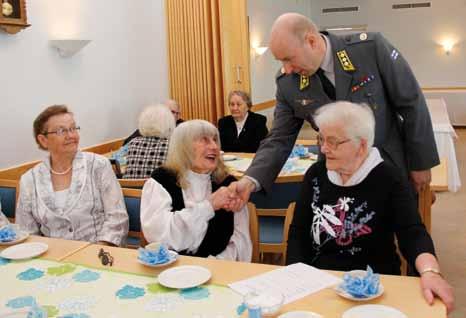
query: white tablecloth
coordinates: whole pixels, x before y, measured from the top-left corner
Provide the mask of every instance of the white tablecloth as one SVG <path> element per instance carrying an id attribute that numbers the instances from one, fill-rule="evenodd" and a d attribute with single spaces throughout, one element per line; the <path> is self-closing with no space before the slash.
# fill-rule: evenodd
<path id="1" fill-rule="evenodd" d="M 447 162 L 448 176 L 448 187 L 449 191 L 456 192 L 460 188 L 461 184 L 458 168 L 453 138 L 458 138 L 450 121 L 444 99 L 427 99 L 426 101 L 431 116 L 436 144 L 440 158 L 446 158 Z"/>

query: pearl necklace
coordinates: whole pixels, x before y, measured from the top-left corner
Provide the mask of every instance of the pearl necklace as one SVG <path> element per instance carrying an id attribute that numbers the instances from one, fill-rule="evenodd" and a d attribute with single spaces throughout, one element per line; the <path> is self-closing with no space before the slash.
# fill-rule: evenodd
<path id="1" fill-rule="evenodd" d="M 50 170 L 52 174 L 59 175 L 64 175 L 68 173 L 72 168 L 72 167 L 71 165 L 68 169 L 62 172 L 58 172 L 54 170 L 50 167 Z"/>

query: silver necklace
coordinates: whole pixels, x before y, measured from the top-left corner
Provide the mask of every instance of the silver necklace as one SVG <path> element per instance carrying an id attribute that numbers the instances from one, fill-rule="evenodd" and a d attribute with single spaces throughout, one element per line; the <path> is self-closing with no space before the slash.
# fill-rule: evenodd
<path id="1" fill-rule="evenodd" d="M 68 169 L 62 172 L 58 172 L 54 170 L 52 170 L 54 169 L 50 167 L 50 170 L 52 174 L 59 175 L 64 175 L 68 173 L 72 168 L 72 167 L 71 165 Z"/>

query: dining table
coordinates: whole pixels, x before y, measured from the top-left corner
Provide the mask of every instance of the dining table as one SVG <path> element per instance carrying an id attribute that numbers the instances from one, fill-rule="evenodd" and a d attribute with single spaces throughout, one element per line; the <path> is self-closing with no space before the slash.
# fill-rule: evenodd
<path id="1" fill-rule="evenodd" d="M 32 299 L 50 311 L 63 314 L 77 313 L 74 317 L 104 317 L 101 313 L 106 313 L 105 317 L 175 317 L 218 318 L 247 317 L 247 312 L 237 310 L 241 305 L 243 297 L 229 288 L 228 284 L 283 268 L 279 266 L 184 256 L 179 256 L 175 262 L 163 267 L 149 267 L 138 261 L 138 250 L 35 236 L 30 236 L 25 242 L 46 242 L 49 250 L 40 257 L 29 260 L 13 261 L 5 265 L 0 265 L 0 272 L 3 282 L 10 282 L 9 288 L 0 287 L 0 312 L 6 304 L 15 305 L 24 304 Z M 342 318 L 345 312 L 356 306 L 364 304 L 391 306 L 411 318 L 446 318 L 446 306 L 437 298 L 432 305 L 427 304 L 422 295 L 419 278 L 406 276 L 380 275 L 380 282 L 385 289 L 380 297 L 365 302 L 349 300 L 338 295 L 332 287 L 326 288 L 284 305 L 271 317 L 276 317 L 287 312 L 299 310 L 314 312 L 326 318 Z M 158 283 L 159 275 L 168 270 L 185 268 L 185 266 L 201 267 L 211 273 L 210 279 L 198 288 L 185 290 L 176 290 L 165 288 Z M 112 259 L 111 267 L 102 261 L 102 252 Z M 331 271 L 324 271 L 341 278 L 345 272 Z M 277 292 L 283 286 L 276 285 Z M 92 313 L 100 313 L 96 316 Z"/>

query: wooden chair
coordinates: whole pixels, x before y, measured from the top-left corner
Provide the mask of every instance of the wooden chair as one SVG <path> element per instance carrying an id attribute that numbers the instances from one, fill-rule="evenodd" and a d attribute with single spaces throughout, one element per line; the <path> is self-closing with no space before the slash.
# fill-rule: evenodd
<path id="1" fill-rule="evenodd" d="M 140 213 L 140 209 L 142 190 L 138 189 L 130 189 L 124 188 L 122 189 L 129 220 L 129 230 L 127 243 L 127 247 L 132 248 L 137 248 L 140 246 L 145 246 L 145 241 L 142 234 L 141 228 Z"/>
<path id="2" fill-rule="evenodd" d="M 263 253 L 274 253 L 281 254 L 281 264 L 284 265 L 286 261 L 287 245 L 289 227 L 293 218 L 295 206 L 295 201 L 289 204 L 287 209 L 257 209 L 254 204 L 250 203 L 249 206 L 249 213 L 257 215 L 259 229 L 258 233 L 259 249 L 259 257 L 262 262 L 263 258 Z"/>
<path id="3" fill-rule="evenodd" d="M 18 198 L 19 194 L 19 180 L 14 180 L 0 179 L 0 190 L 1 210 L 10 221 L 10 222 L 14 222 L 15 216 L 15 212 Z"/>
<path id="4" fill-rule="evenodd" d="M 260 261 L 259 242 L 259 223 L 258 216 L 256 210 L 256 209 L 253 203 L 248 203 L 249 218 L 250 236 L 252 244 L 252 257 L 251 262 L 254 263 L 259 263 Z"/>
<path id="5" fill-rule="evenodd" d="M 121 187 L 124 188 L 142 189 L 144 185 L 144 183 L 148 180 L 146 179 L 118 179 L 118 183 L 119 182 Z"/>

